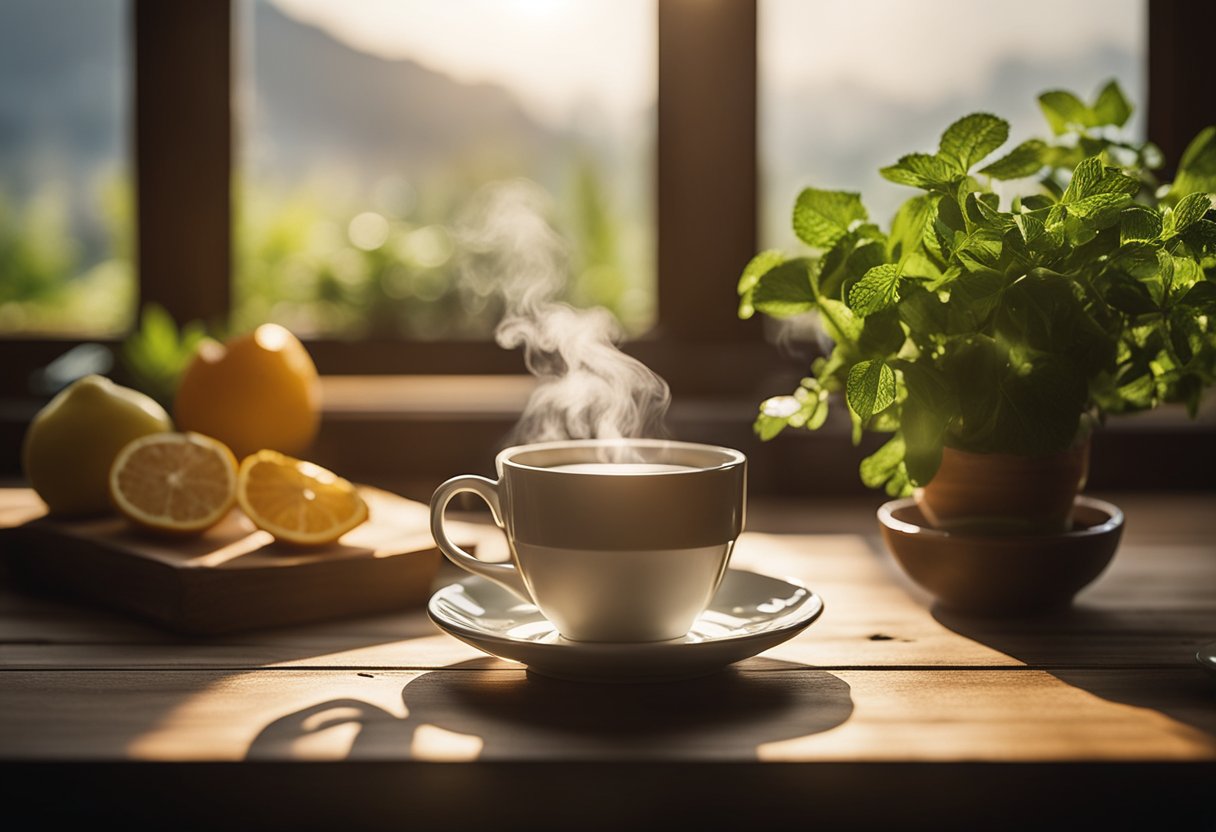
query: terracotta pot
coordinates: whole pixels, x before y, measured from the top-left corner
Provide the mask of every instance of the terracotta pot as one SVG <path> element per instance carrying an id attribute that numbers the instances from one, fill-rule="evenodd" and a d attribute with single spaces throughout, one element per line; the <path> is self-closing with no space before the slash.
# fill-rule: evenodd
<path id="1" fill-rule="evenodd" d="M 1074 596 L 1103 572 L 1117 550 L 1123 526 L 1123 514 L 1115 505 L 1087 497 L 1076 499 L 1072 528 L 1065 534 L 989 535 L 929 528 L 914 501 L 906 499 L 888 502 L 879 509 L 878 517 L 885 543 L 906 574 L 915 582 L 935 596 L 942 606 L 962 613 L 990 616 L 1024 615 L 1062 608 L 1070 604 Z"/>
<path id="2" fill-rule="evenodd" d="M 1058 533 L 1069 530 L 1075 498 L 1087 480 L 1090 443 L 1087 436 L 1067 450 L 1052 454 L 1033 456 L 975 453 L 948 447 L 944 449 L 941 467 L 932 480 L 915 494 L 917 505 L 927 521 L 937 529 L 968 530 L 990 534 Z"/>

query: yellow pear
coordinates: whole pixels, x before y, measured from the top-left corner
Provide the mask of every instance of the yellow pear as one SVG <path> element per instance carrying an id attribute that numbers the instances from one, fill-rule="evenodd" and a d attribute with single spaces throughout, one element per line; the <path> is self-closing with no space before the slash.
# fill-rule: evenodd
<path id="1" fill-rule="evenodd" d="M 52 514 L 65 516 L 99 514 L 112 510 L 108 482 L 110 468 L 119 451 L 131 441 L 147 434 L 171 430 L 172 423 L 165 409 L 148 396 L 98 375 L 90 375 L 74 382 L 58 394 L 34 417 L 25 436 L 22 452 L 23 469 L 31 485 L 48 506 Z"/>

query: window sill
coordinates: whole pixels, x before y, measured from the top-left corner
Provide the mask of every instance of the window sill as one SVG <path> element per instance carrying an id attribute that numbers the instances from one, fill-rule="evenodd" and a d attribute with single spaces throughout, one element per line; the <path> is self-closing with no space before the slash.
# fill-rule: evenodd
<path id="1" fill-rule="evenodd" d="M 462 472 L 494 476 L 493 456 L 512 441 L 511 433 L 537 381 L 525 375 L 444 375 L 404 376 L 328 375 L 322 377 L 323 421 L 311 458 L 353 479 L 385 487 L 416 499 L 427 499 L 438 482 Z M 749 455 L 749 491 L 758 495 L 874 496 L 858 482 L 857 465 L 881 443 L 881 437 L 869 436 L 858 448 L 851 444 L 848 424 L 840 407 L 834 408 L 834 418 L 818 432 L 788 431 L 771 442 L 760 442 L 750 430 L 759 396 L 737 394 L 712 396 L 677 395 L 666 420 L 672 435 L 680 439 L 733 446 Z M 1112 420 L 1095 434 L 1090 486 L 1099 490 L 1211 490 L 1213 481 L 1201 461 L 1216 458 L 1216 396 L 1209 396 L 1198 419 L 1190 420 L 1180 408 L 1167 408 Z M 43 402 L 32 398 L 0 398 L 0 476 L 20 476 L 19 449 L 26 425 Z"/>

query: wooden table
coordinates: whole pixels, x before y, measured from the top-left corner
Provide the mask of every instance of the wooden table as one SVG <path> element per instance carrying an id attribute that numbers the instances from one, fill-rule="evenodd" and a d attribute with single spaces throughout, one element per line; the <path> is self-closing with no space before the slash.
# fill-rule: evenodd
<path id="1" fill-rule="evenodd" d="M 663 817 L 708 816 L 724 822 L 981 827 L 1127 820 L 1139 811 L 1191 813 L 1199 828 L 1216 828 L 1216 682 L 1196 666 L 1195 649 L 1216 637 L 1216 498 L 1201 496 L 1112 495 L 1128 516 L 1124 543 L 1112 566 L 1067 613 L 1032 620 L 976 621 L 941 612 L 900 574 L 876 537 L 871 505 L 838 502 L 754 506 L 734 565 L 802 579 L 826 599 L 824 617 L 794 640 L 713 677 L 671 685 L 593 686 L 548 680 L 484 655 L 438 631 L 421 611 L 205 640 L 177 638 L 123 616 L 3 588 L 0 592 L 0 750 L 5 816 L 140 819 L 174 826 L 184 822 L 240 828 L 466 828 L 488 820 L 502 828 L 648 828 Z M 0 525 L 16 518 L 29 493 L 0 490 Z"/>

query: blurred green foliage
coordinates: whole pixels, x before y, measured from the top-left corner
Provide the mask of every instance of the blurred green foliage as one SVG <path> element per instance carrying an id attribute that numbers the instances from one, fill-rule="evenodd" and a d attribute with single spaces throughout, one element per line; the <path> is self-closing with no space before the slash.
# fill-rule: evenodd
<path id="1" fill-rule="evenodd" d="M 132 257 L 132 204 L 129 181 L 116 177 L 100 178 L 91 194 L 71 194 L 66 186 L 52 182 L 19 204 L 12 196 L 0 191 L 0 333 L 27 333 L 111 335 L 128 329 L 133 318 L 136 290 Z M 86 245 L 71 221 L 72 200 L 81 200 L 102 225 L 102 244 Z"/>
<path id="2" fill-rule="evenodd" d="M 335 200 L 315 181 L 288 189 L 260 181 L 237 182 L 235 199 L 234 304 L 228 326 L 235 332 L 268 321 L 280 322 L 302 335 L 389 336 L 423 339 L 489 338 L 502 312 L 501 299 L 491 288 L 463 278 L 463 267 L 474 254 L 462 247 L 458 227 L 462 213 L 485 182 L 466 169 L 457 177 L 419 184 L 416 193 L 402 180 L 385 180 L 401 190 L 400 198 L 375 200 Z M 109 336 L 129 331 L 135 322 L 137 289 L 133 263 L 133 199 L 130 180 L 111 176 L 83 195 L 51 183 L 20 203 L 0 193 L 0 334 L 39 333 Z M 598 164 L 588 156 L 574 160 L 561 194 L 550 194 L 547 220 L 568 244 L 570 276 L 561 299 L 580 305 L 602 305 L 613 311 L 630 335 L 644 332 L 653 321 L 655 300 L 650 252 L 652 240 L 648 217 L 613 203 Z M 154 391 L 162 387 L 171 357 L 157 311 L 150 311 L 131 341 L 136 352 L 123 359 Z M 79 200 L 104 228 L 104 239 L 85 246 L 71 218 Z"/>
<path id="3" fill-rule="evenodd" d="M 375 335 L 427 339 L 473 339 L 490 337 L 502 313 L 502 299 L 495 287 L 468 276 L 471 261 L 495 254 L 472 250 L 462 242 L 461 219 L 481 189 L 503 183 L 451 183 L 437 188 L 430 183 L 413 198 L 404 182 L 394 182 L 406 195 L 399 199 L 379 199 L 373 211 L 360 204 L 337 210 L 314 184 L 288 192 L 243 183 L 239 186 L 233 329 L 239 330 L 272 320 L 300 333 L 353 337 Z M 630 215 L 611 203 L 595 163 L 583 158 L 574 164 L 566 194 L 549 199 L 546 220 L 568 244 L 570 274 L 560 298 L 580 306 L 601 305 L 613 311 L 629 334 L 643 333 L 653 320 L 655 291 L 646 256 L 649 233 L 645 219 Z"/>
<path id="4" fill-rule="evenodd" d="M 119 355 L 126 379 L 138 389 L 152 396 L 170 411 L 178 380 L 199 343 L 207 334 L 201 321 L 191 321 L 179 329 L 167 311 L 157 304 L 146 304 L 143 309 L 138 327 L 122 343 Z"/>

